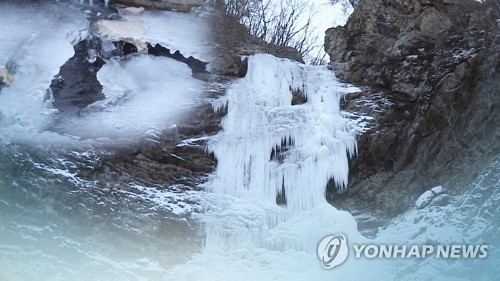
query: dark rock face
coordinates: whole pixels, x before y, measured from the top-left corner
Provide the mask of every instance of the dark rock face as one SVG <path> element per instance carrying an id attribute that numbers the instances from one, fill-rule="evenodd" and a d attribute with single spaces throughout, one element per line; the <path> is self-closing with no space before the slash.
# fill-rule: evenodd
<path id="1" fill-rule="evenodd" d="M 382 216 L 396 215 L 410 206 L 423 191 L 435 185 L 444 185 L 453 191 L 453 187 L 464 182 L 456 182 L 459 174 L 462 181 L 468 181 L 490 157 L 500 152 L 500 77 L 499 73 L 500 57 L 500 31 L 495 23 L 500 14 L 500 8 L 496 1 L 479 2 L 464 0 L 362 0 L 344 27 L 328 29 L 324 45 L 331 58 L 331 64 L 340 79 L 362 87 L 364 92 L 347 96 L 344 106 L 345 110 L 365 113 L 375 118 L 372 130 L 360 136 L 358 143 L 359 153 L 352 161 L 350 175 L 350 184 L 346 193 L 338 194 L 330 187 L 327 197 L 335 206 L 350 209 L 367 209 Z"/>
<path id="2" fill-rule="evenodd" d="M 147 45 L 148 49 L 148 53 L 155 56 L 162 56 L 172 58 L 178 61 L 182 62 L 186 64 L 191 68 L 193 76 L 194 77 L 201 80 L 209 80 L 209 74 L 206 69 L 207 62 L 203 62 L 191 56 L 187 58 L 181 54 L 178 50 L 173 53 L 167 48 L 164 47 L 159 44 L 155 44 L 154 48 L 149 42 Z"/>

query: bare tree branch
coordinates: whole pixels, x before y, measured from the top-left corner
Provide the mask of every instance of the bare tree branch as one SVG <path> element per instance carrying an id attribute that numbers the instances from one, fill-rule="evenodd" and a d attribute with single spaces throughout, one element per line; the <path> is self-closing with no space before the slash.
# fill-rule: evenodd
<path id="1" fill-rule="evenodd" d="M 308 3 L 298 0 L 285 0 L 281 1 L 263 0 L 226 0 L 225 9 L 226 14 L 234 17 L 248 28 L 249 33 L 266 41 L 274 45 L 281 46 L 287 46 L 296 48 L 303 56 L 309 53 L 314 48 L 314 44 L 317 39 L 311 26 L 311 20 L 314 14 L 314 10 Z"/>

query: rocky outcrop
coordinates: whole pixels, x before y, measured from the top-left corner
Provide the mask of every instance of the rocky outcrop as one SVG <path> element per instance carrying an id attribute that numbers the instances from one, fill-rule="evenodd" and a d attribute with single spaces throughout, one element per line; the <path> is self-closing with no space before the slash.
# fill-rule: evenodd
<path id="1" fill-rule="evenodd" d="M 181 12 L 187 12 L 191 11 L 191 9 L 195 7 L 199 7 L 203 5 L 205 1 L 201 0 L 116 0 L 115 2 L 129 6 L 138 7 L 143 7 L 148 9 L 167 10 L 173 10 Z"/>
<path id="2" fill-rule="evenodd" d="M 74 46 L 75 55 L 66 62 L 65 64 L 61 66 L 59 74 L 51 82 L 50 89 L 54 97 L 53 105 L 58 109 L 61 115 L 70 115 L 79 114 L 80 110 L 95 102 L 104 98 L 101 85 L 97 79 L 96 74 L 103 65 L 104 61 L 97 58 L 93 64 L 87 63 L 88 51 L 88 45 L 87 40 L 84 40 Z"/>
<path id="3" fill-rule="evenodd" d="M 451 192 L 459 186 L 464 186 L 491 156 L 500 152 L 500 109 L 500 77 L 499 73 L 500 57 L 500 31 L 496 25 L 496 19 L 500 17 L 500 7 L 493 1 L 480 2 L 463 0 L 361 0 L 345 26 L 329 29 L 326 35 L 325 48 L 331 57 L 331 64 L 340 79 L 362 87 L 364 92 L 346 97 L 344 108 L 351 111 L 360 111 L 375 118 L 372 130 L 359 137 L 359 155 L 352 160 L 349 189 L 346 193 L 340 194 L 330 187 L 328 197 L 337 207 L 352 209 L 367 209 L 378 214 L 392 216 L 411 206 L 422 192 L 431 186 L 443 185 Z"/>

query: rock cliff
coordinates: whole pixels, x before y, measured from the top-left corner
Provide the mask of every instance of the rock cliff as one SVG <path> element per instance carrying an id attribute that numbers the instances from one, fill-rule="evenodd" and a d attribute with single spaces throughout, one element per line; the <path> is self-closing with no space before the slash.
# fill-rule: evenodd
<path id="1" fill-rule="evenodd" d="M 446 0 L 361 0 L 345 26 L 330 29 L 326 32 L 325 47 L 331 59 L 331 64 L 340 79 L 361 87 L 363 92 L 346 97 L 344 109 L 374 117 L 373 128 L 359 138 L 359 155 L 352 160 L 350 184 L 347 192 L 340 194 L 331 185 L 326 196 L 338 207 L 357 210 L 366 209 L 383 217 L 396 215 L 410 206 L 425 189 L 441 184 L 456 192 L 470 180 L 486 160 L 500 151 L 500 109 L 500 81 L 499 77 L 500 31 L 498 24 L 500 5 L 498 1 Z"/>

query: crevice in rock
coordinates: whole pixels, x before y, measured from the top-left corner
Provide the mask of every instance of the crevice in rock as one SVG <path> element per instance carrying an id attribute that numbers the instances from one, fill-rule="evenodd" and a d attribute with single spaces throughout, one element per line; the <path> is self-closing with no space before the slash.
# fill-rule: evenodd
<path id="1" fill-rule="evenodd" d="M 341 193 L 342 188 L 336 184 L 334 178 L 330 178 L 327 183 L 326 187 L 325 188 L 325 196 L 328 201 L 333 200 L 333 197 L 337 195 L 335 194 Z"/>

